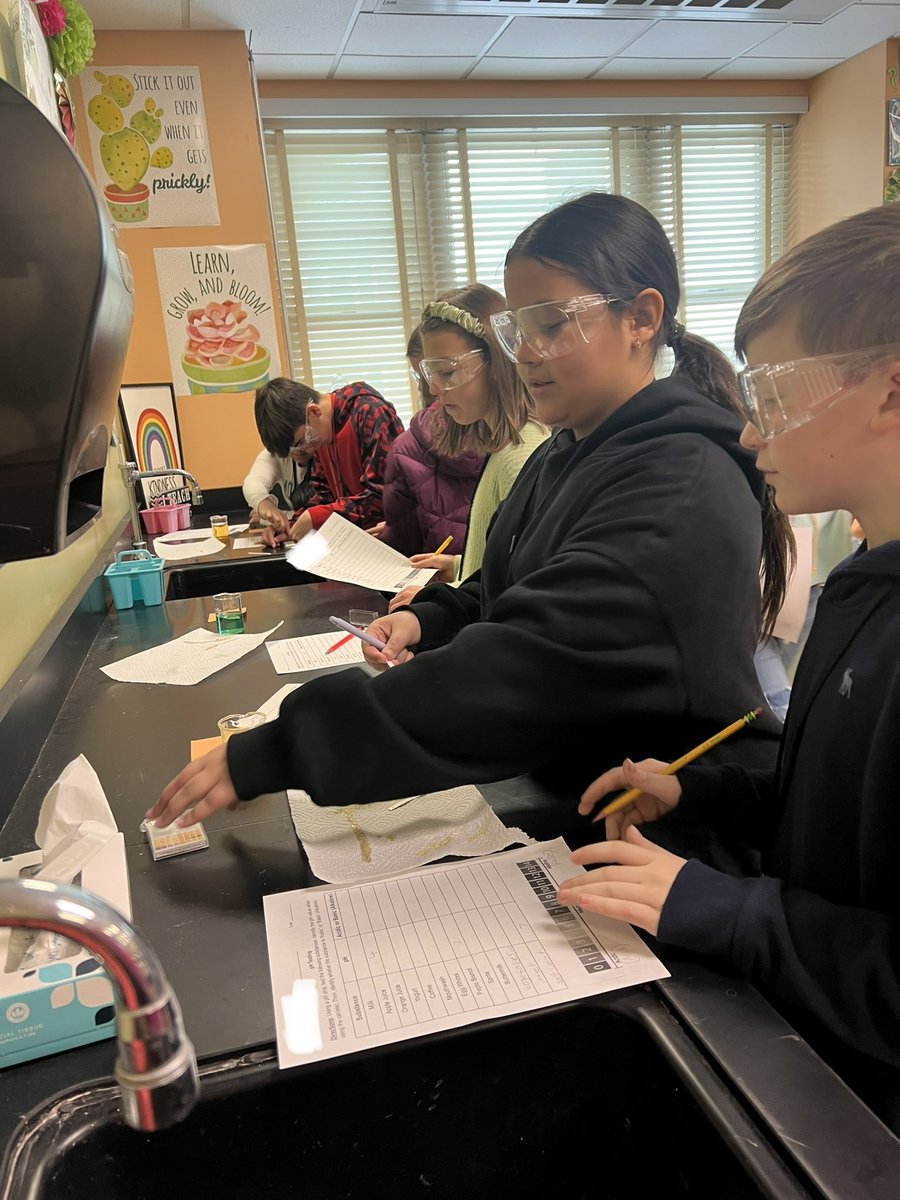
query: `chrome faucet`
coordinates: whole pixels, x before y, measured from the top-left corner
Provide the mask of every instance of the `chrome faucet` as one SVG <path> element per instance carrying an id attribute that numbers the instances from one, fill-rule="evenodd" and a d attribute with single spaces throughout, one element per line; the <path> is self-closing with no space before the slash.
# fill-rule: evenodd
<path id="1" fill-rule="evenodd" d="M 195 477 L 188 471 L 177 467 L 143 471 L 139 470 L 137 462 L 127 462 L 119 463 L 129 495 L 134 549 L 146 548 L 146 542 L 142 536 L 140 519 L 135 494 L 135 481 L 144 479 L 170 475 L 182 476 L 187 482 L 190 488 L 193 504 L 200 505 L 203 501 L 203 495 Z"/>
<path id="2" fill-rule="evenodd" d="M 54 931 L 80 944 L 104 964 L 115 994 L 118 1055 L 114 1074 L 121 1090 L 124 1120 L 134 1129 L 149 1131 L 170 1127 L 188 1115 L 200 1094 L 195 1051 L 185 1034 L 179 1005 L 155 954 L 139 933 L 113 908 L 95 896 L 71 886 L 31 880 L 0 880 L 0 926 Z"/>

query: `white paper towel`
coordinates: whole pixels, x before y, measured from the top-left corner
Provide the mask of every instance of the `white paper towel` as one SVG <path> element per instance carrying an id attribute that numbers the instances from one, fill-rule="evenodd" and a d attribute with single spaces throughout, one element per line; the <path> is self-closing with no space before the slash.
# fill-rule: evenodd
<path id="1" fill-rule="evenodd" d="M 225 543 L 212 536 L 208 530 L 180 530 L 155 536 L 153 544 L 155 554 L 164 560 L 173 561 L 213 555 L 225 549 Z"/>
<path id="2" fill-rule="evenodd" d="M 314 804 L 306 792 L 289 790 L 287 794 L 293 822 L 317 878 L 330 883 L 348 883 L 367 877 L 410 870 L 448 856 L 473 857 L 501 850 L 513 844 L 529 844 L 534 840 L 518 828 L 506 828 L 475 786 L 464 786 L 419 797 L 391 812 L 392 801 L 343 807 L 321 807 Z"/>
<path id="3" fill-rule="evenodd" d="M 185 686 L 197 683 L 243 657 L 259 646 L 269 634 L 281 627 L 282 621 L 274 627 L 258 634 L 218 634 L 209 630 L 197 629 L 169 642 L 100 668 L 106 674 L 116 681 L 178 685 Z"/>

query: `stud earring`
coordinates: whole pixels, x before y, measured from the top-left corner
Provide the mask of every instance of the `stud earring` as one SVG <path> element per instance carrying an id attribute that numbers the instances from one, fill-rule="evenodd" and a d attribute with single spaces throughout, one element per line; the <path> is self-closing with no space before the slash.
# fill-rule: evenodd
<path id="1" fill-rule="evenodd" d="M 633 348 L 639 350 L 643 348 L 643 343 L 640 338 L 641 337 L 636 336 L 633 340 Z"/>

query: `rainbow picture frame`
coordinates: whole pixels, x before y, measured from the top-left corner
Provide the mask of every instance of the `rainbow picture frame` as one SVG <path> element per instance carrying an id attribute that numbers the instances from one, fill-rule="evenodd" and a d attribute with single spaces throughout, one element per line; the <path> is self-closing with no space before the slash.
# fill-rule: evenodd
<path id="1" fill-rule="evenodd" d="M 174 389 L 171 383 L 122 385 L 119 402 L 129 458 L 137 463 L 140 470 L 163 470 L 184 466 Z M 171 497 L 176 503 L 190 502 L 190 491 L 183 477 L 162 475 L 155 479 L 141 482 L 141 490 L 144 508 Z"/>

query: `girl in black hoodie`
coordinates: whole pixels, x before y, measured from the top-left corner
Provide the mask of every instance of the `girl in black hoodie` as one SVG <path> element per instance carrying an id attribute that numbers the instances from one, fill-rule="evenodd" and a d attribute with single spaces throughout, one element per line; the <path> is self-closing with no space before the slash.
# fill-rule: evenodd
<path id="1" fill-rule="evenodd" d="M 728 361 L 708 343 L 687 333 L 677 319 L 680 294 L 675 256 L 660 224 L 646 209 L 620 196 L 592 192 L 545 215 L 519 235 L 507 258 L 506 294 L 513 311 L 495 316 L 489 335 L 514 361 L 537 401 L 538 417 L 560 431 L 531 457 L 493 523 L 481 572 L 458 588 L 435 584 L 370 629 L 388 648 L 367 653 L 371 662 L 404 664 L 373 679 L 352 670 L 311 681 L 285 701 L 278 720 L 216 749 L 181 772 L 150 812 L 166 822 L 195 806 L 188 820 L 201 819 L 222 806 L 289 787 L 306 789 L 319 805 L 365 803 L 533 772 L 550 779 L 561 798 L 555 833 L 574 823 L 574 798 L 593 775 L 592 765 L 663 746 L 674 757 L 762 701 L 752 660 L 760 629 L 760 567 L 764 575 L 763 625 L 767 627 L 780 604 L 789 534 L 775 515 L 751 453 L 739 446 L 736 379 Z M 747 765 L 773 765 L 778 723 L 763 717 L 741 739 L 740 751 Z M 668 343 L 676 356 L 672 378 L 654 380 L 656 354 Z M 693 849 L 704 849 L 705 829 L 688 837 Z"/>

